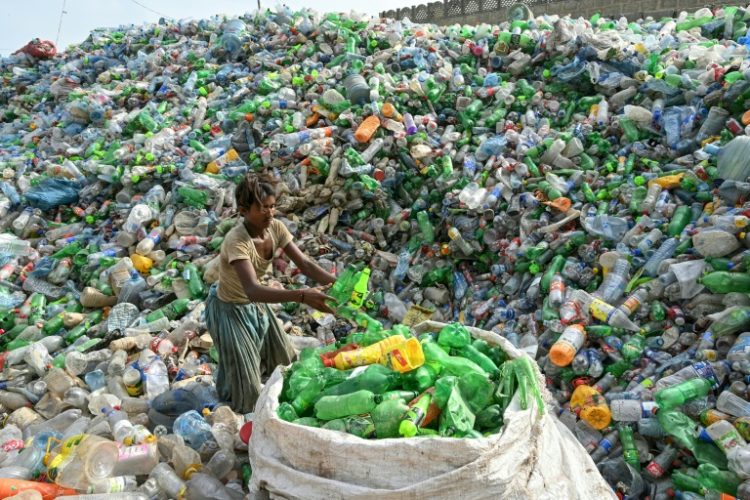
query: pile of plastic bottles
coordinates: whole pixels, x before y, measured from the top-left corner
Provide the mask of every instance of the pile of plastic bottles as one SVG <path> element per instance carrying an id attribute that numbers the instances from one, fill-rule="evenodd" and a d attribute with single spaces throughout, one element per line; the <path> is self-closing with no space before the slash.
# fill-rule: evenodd
<path id="1" fill-rule="evenodd" d="M 367 265 L 372 288 L 362 299 L 366 315 L 385 319 L 385 328 L 427 317 L 495 331 L 537 359 L 560 406 L 559 414 L 589 452 L 614 489 L 628 498 L 717 498 L 720 493 L 750 499 L 750 401 L 750 329 L 749 139 L 750 112 L 750 12 L 734 6 L 639 21 L 540 17 L 494 26 L 430 26 L 279 8 L 241 18 L 174 22 L 96 30 L 82 43 L 43 61 L 23 52 L 0 60 L 0 231 L 0 342 L 3 346 L 0 403 L 8 415 L 0 432 L 0 491 L 33 489 L 49 497 L 73 491 L 126 498 L 239 497 L 250 470 L 239 450 L 244 419 L 217 401 L 210 376 L 217 358 L 201 316 L 208 286 L 217 279 L 216 258 L 224 234 L 234 225 L 234 182 L 247 172 L 267 169 L 282 180 L 279 215 L 301 247 L 328 270 Z M 329 345 L 353 332 L 353 322 L 283 304 L 278 312 L 289 330 L 312 332 Z M 281 254 L 275 258 L 276 279 L 289 288 L 310 284 Z"/>

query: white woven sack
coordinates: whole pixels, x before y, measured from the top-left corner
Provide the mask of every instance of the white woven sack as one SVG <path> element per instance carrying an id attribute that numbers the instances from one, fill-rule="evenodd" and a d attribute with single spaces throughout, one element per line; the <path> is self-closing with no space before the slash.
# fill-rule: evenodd
<path id="1" fill-rule="evenodd" d="M 253 472 L 250 488 L 252 497 L 264 497 L 312 500 L 385 498 L 395 500 L 434 498 L 489 499 L 615 499 L 615 495 L 599 473 L 590 457 L 570 431 L 549 412 L 540 413 L 533 399 L 529 396 L 529 409 L 521 410 L 517 393 L 504 415 L 504 426 L 501 433 L 480 439 L 426 438 L 366 440 L 340 432 L 291 424 L 277 417 L 278 400 L 282 389 L 284 368 L 279 367 L 265 385 L 256 405 L 252 437 L 249 444 L 249 454 Z M 473 336 L 499 346 L 513 359 L 526 355 L 498 334 L 474 328 L 468 328 Z M 416 332 L 439 331 L 445 324 L 428 320 L 415 326 Z M 553 402 L 535 362 L 533 364 L 546 406 Z"/>

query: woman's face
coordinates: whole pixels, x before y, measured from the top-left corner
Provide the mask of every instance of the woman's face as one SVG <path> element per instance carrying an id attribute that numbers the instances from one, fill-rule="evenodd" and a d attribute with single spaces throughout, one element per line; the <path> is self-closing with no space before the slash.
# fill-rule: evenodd
<path id="1" fill-rule="evenodd" d="M 276 208 L 276 196 L 268 196 L 259 202 L 257 201 L 252 204 L 250 208 L 240 208 L 240 213 L 244 218 L 247 223 L 254 227 L 265 229 L 269 227 L 274 217 Z"/>

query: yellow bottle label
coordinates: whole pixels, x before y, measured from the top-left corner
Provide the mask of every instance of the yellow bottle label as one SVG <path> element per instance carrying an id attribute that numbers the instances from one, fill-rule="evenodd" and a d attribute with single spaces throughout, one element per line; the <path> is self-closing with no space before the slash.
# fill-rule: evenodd
<path id="1" fill-rule="evenodd" d="M 614 308 L 613 306 L 599 299 L 595 298 L 591 303 L 589 310 L 593 317 L 602 322 L 607 322 L 608 317 L 611 312 Z"/>

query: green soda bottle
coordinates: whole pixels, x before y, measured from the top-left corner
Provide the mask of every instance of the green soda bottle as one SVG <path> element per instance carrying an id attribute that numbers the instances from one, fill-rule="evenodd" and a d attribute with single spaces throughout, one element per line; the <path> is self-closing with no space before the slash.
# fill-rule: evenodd
<path id="1" fill-rule="evenodd" d="M 477 373 L 486 376 L 486 372 L 479 366 L 475 363 L 463 357 L 456 357 L 448 355 L 439 345 L 431 342 L 423 342 L 422 346 L 425 356 L 426 362 L 431 363 L 437 366 L 441 366 L 445 372 L 456 376 L 460 376 L 469 373 Z"/>
<path id="2" fill-rule="evenodd" d="M 640 470 L 640 457 L 635 442 L 632 428 L 629 426 L 624 424 L 620 424 L 618 430 L 619 438 L 621 443 L 623 459 L 630 465 L 637 470 Z"/>
<path id="3" fill-rule="evenodd" d="M 189 299 L 178 299 L 155 311 L 146 316 L 147 322 L 155 321 L 162 317 L 166 317 L 170 320 L 176 320 L 187 312 L 190 301 Z"/>
<path id="4" fill-rule="evenodd" d="M 490 357 L 480 351 L 472 345 L 468 345 L 458 350 L 458 352 L 461 356 L 474 362 L 490 375 L 496 375 L 500 372 L 498 366 L 494 363 Z"/>
<path id="5" fill-rule="evenodd" d="M 352 415 L 359 415 L 371 412 L 380 401 L 380 398 L 370 391 L 364 390 L 360 390 L 349 394 L 321 397 L 315 404 L 315 417 L 324 420 L 332 420 Z"/>
<path id="6" fill-rule="evenodd" d="M 742 481 L 735 473 L 727 470 L 720 470 L 716 465 L 709 463 L 705 463 L 698 466 L 698 481 L 704 489 L 717 491 L 734 496 L 737 494 L 737 490 Z"/>
<path id="7" fill-rule="evenodd" d="M 190 295 L 194 299 L 201 299 L 205 297 L 207 293 L 206 287 L 196 266 L 191 261 L 185 264 L 183 271 L 183 279 L 187 282 Z"/>
<path id="8" fill-rule="evenodd" d="M 177 191 L 184 203 L 195 208 L 204 208 L 208 203 L 208 192 L 187 186 L 180 186 Z"/>
<path id="9" fill-rule="evenodd" d="M 476 414 L 475 426 L 481 429 L 493 430 L 498 429 L 503 425 L 503 414 L 501 406 L 498 403 L 493 405 L 489 406 Z"/>
<path id="10" fill-rule="evenodd" d="M 328 294 L 335 299 L 337 303 L 344 304 L 348 302 L 351 296 L 354 286 L 357 270 L 352 266 L 347 266 L 340 274 L 331 288 Z"/>
<path id="11" fill-rule="evenodd" d="M 403 375 L 403 386 L 405 389 L 418 391 L 420 393 L 432 386 L 434 384 L 437 377 L 437 371 L 430 364 L 425 364 L 414 370 L 410 371 Z"/>
<path id="12" fill-rule="evenodd" d="M 750 293 L 750 274 L 744 273 L 721 271 L 716 271 L 705 275 L 698 280 L 711 292 L 718 294 L 726 294 L 731 292 Z"/>
<path id="13" fill-rule="evenodd" d="M 293 422 L 299 418 L 296 412 L 290 403 L 286 402 L 281 402 L 277 410 L 277 415 L 279 418 L 288 422 Z"/>
<path id="14" fill-rule="evenodd" d="M 477 413 L 487 407 L 492 401 L 495 390 L 495 386 L 486 375 L 482 375 L 475 373 L 468 373 L 458 378 L 458 387 L 463 399 L 469 408 L 473 413 Z"/>
<path id="15" fill-rule="evenodd" d="M 315 374 L 294 399 L 291 403 L 291 405 L 298 415 L 303 415 L 312 405 L 315 400 L 318 396 L 325 385 L 325 378 L 320 374 Z"/>
<path id="16" fill-rule="evenodd" d="M 471 336 L 468 330 L 462 325 L 458 323 L 451 323 L 440 330 L 438 337 L 438 343 L 442 346 L 453 348 L 460 348 L 468 346 L 471 341 Z"/>
<path id="17" fill-rule="evenodd" d="M 368 366 L 356 376 L 350 377 L 341 383 L 325 389 L 321 394 L 324 396 L 343 395 L 362 390 L 366 390 L 378 395 L 397 387 L 401 384 L 401 374 L 383 365 L 377 364 L 373 364 Z"/>
<path id="18" fill-rule="evenodd" d="M 473 431 L 475 420 L 475 416 L 464 401 L 458 387 L 454 384 L 449 393 L 447 399 L 440 415 L 439 428 L 440 435 L 448 437 L 451 436 L 461 437 L 466 435 Z M 439 388 L 436 385 L 436 394 Z"/>
<path id="19" fill-rule="evenodd" d="M 418 223 L 422 236 L 424 244 L 429 245 L 433 244 L 435 241 L 435 235 L 434 228 L 431 222 L 430 222 L 428 214 L 424 211 L 417 212 L 417 219 Z"/>
<path id="20" fill-rule="evenodd" d="M 668 226 L 667 233 L 670 237 L 679 236 L 685 227 L 690 223 L 692 216 L 692 210 L 690 206 L 686 205 L 682 205 L 676 209 L 674 214 Z"/>
<path id="21" fill-rule="evenodd" d="M 31 297 L 30 302 L 30 310 L 28 318 L 28 324 L 35 324 L 43 318 L 47 303 L 46 297 L 42 294 L 38 293 L 34 293 Z"/>
<path id="22" fill-rule="evenodd" d="M 404 437 L 413 437 L 417 434 L 419 426 L 424 420 L 433 397 L 431 393 L 425 392 L 406 413 L 405 418 L 399 423 L 399 434 Z"/>
<path id="23" fill-rule="evenodd" d="M 47 336 L 52 335 L 64 328 L 63 314 L 61 313 L 46 321 L 42 329 L 42 333 Z"/>
<path id="24" fill-rule="evenodd" d="M 354 283 L 351 295 L 348 302 L 349 306 L 355 309 L 359 309 L 361 308 L 368 293 L 368 289 L 369 279 L 371 271 L 367 266 L 356 276 L 356 280 Z"/>
<path id="25" fill-rule="evenodd" d="M 365 416 L 348 416 L 346 417 L 332 420 L 325 423 L 322 428 L 330 430 L 334 430 L 354 435 L 364 439 L 373 437 L 376 433 L 376 429 L 372 418 Z"/>
<path id="26" fill-rule="evenodd" d="M 654 398 L 660 409 L 665 410 L 673 409 L 684 404 L 689 401 L 705 396 L 711 391 L 712 383 L 708 380 L 701 378 L 695 378 L 670 387 L 665 388 L 658 391 L 654 394 Z"/>
<path id="27" fill-rule="evenodd" d="M 688 491 L 697 493 L 701 492 L 703 488 L 697 477 L 691 475 L 683 471 L 677 470 L 672 473 L 671 478 L 675 488 L 681 491 Z"/>
<path id="28" fill-rule="evenodd" d="M 405 415 L 410 409 L 403 399 L 392 399 L 390 400 L 384 400 L 372 410 L 371 415 L 375 428 L 376 438 L 393 438 L 399 436 L 399 427 Z"/>

